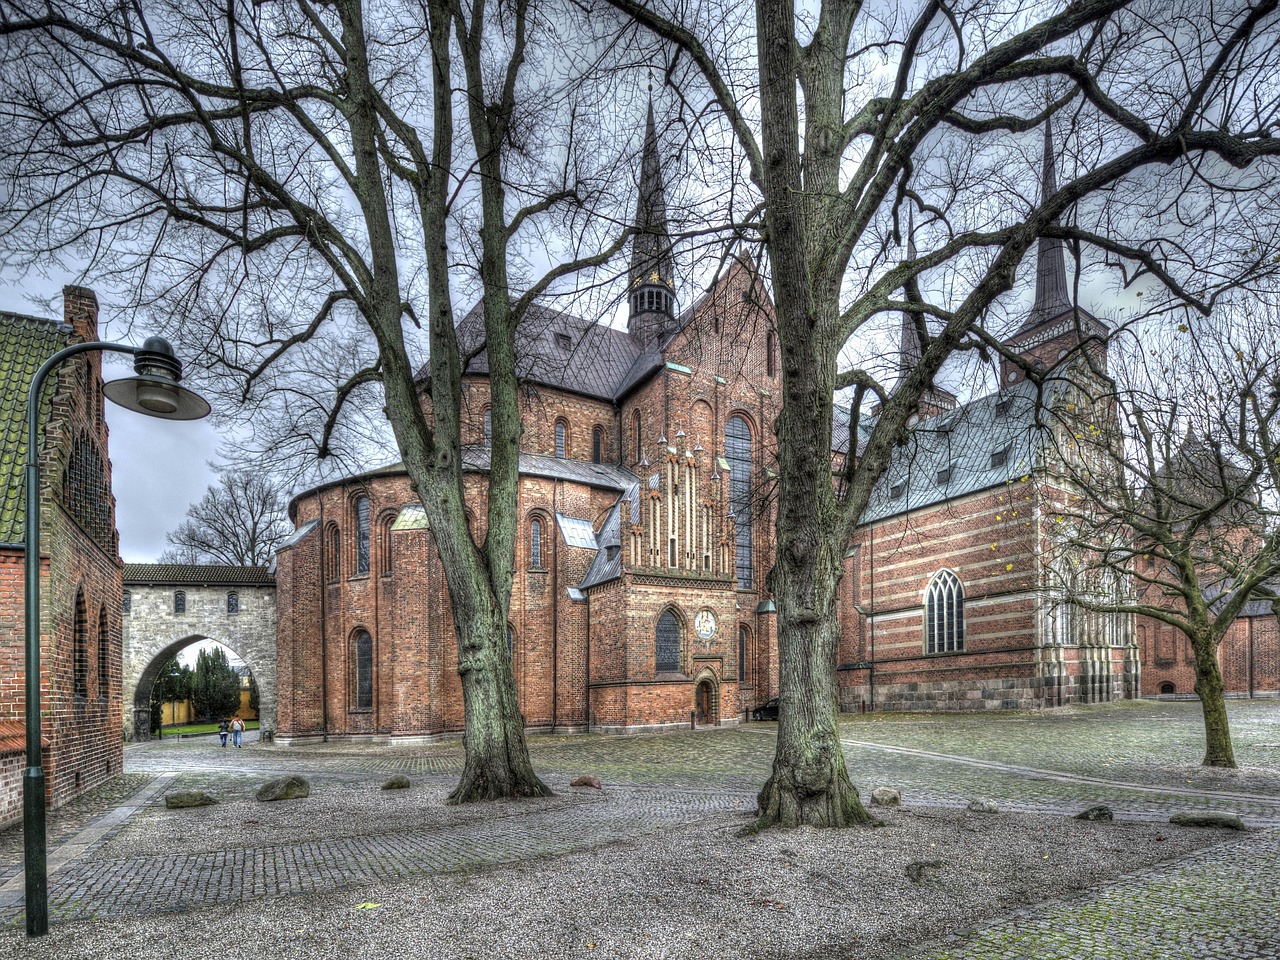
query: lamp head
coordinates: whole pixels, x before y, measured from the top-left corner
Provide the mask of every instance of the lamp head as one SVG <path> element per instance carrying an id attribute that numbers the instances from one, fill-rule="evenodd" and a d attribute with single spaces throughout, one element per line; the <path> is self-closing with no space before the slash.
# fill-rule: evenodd
<path id="1" fill-rule="evenodd" d="M 116 380 L 104 385 L 104 394 L 116 404 L 144 415 L 171 420 L 199 420 L 209 415 L 211 408 L 202 397 L 180 385 L 182 366 L 169 343 L 161 337 L 151 337 L 135 352 L 135 377 Z"/>

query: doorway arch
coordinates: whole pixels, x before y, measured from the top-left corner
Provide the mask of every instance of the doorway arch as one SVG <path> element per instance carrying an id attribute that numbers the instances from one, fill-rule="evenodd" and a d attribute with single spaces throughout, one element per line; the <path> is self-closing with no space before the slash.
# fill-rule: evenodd
<path id="1" fill-rule="evenodd" d="M 718 726 L 720 722 L 720 691 L 718 678 L 709 670 L 705 670 L 700 674 L 695 682 L 694 693 L 694 712 L 697 726 Z"/>

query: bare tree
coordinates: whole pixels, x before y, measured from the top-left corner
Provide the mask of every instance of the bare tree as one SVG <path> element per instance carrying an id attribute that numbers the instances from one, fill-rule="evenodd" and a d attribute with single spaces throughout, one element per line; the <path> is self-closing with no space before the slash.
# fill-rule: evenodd
<path id="1" fill-rule="evenodd" d="M 1219 309 L 1208 319 L 1170 320 L 1134 339 L 1118 366 L 1111 388 L 1075 409 L 1109 411 L 1104 418 L 1074 416 L 1061 406 L 1051 423 L 1058 469 L 1074 492 L 1049 523 L 1060 557 L 1076 560 L 1056 564 L 1049 587 L 1064 609 L 1139 615 L 1180 630 L 1190 644 L 1205 727 L 1205 766 L 1235 767 L 1217 651 L 1225 633 L 1251 600 L 1275 597 L 1273 580 L 1280 575 L 1280 437 L 1275 430 L 1280 411 L 1280 315 L 1264 302 L 1256 307 Z"/>
<path id="2" fill-rule="evenodd" d="M 160 562 L 266 566 L 272 562 L 276 547 L 287 535 L 290 529 L 286 515 L 286 495 L 282 487 L 265 474 L 257 470 L 222 468 L 217 486 L 210 485 L 201 499 L 187 509 L 187 518 L 165 536 L 171 547 L 161 555 Z"/>
<path id="3" fill-rule="evenodd" d="M 609 0 L 675 49 L 669 74 L 703 90 L 703 103 L 724 117 L 762 207 L 782 355 L 783 404 L 776 426 L 779 453 L 777 559 L 770 581 L 779 609 L 781 716 L 774 770 L 759 796 L 759 825 L 846 825 L 869 820 L 846 771 L 836 723 L 837 594 L 844 550 L 920 399 L 954 350 L 997 351 L 1018 266 L 1038 236 L 1056 237 L 1158 282 L 1174 297 L 1206 311 L 1223 283 L 1264 266 L 1276 247 L 1259 225 L 1252 191 L 1272 191 L 1267 176 L 1241 173 L 1280 150 L 1268 131 L 1276 116 L 1276 4 L 1240 2 L 1206 8 L 1192 1 L 1083 0 L 1066 5 L 922 2 L 890 6 L 823 0 L 799 11 L 792 2 Z M 921 360 L 891 394 L 856 357 L 881 315 L 908 307 L 894 293 L 913 283 L 932 294 L 915 312 L 941 325 L 934 336 L 920 324 Z M 850 431 L 861 426 L 864 397 L 878 396 L 884 408 L 862 445 L 852 436 L 837 495 L 831 482 L 832 406 L 842 388 L 853 388 Z M 1038 196 L 1028 134 L 1050 121 L 1071 132 L 1061 186 Z M 1219 237 L 1189 251 L 1187 217 L 1252 241 L 1239 248 Z M 902 258 L 902 207 L 915 211 L 918 256 Z"/>
<path id="4" fill-rule="evenodd" d="M 599 114 L 611 91 L 577 83 L 594 69 L 591 50 L 569 56 L 559 35 L 573 15 L 536 0 L 491 6 L 482 0 L 410 0 L 367 8 L 359 1 L 206 4 L 193 0 L 92 0 L 78 3 L 2 0 L 0 20 L 6 76 L 7 248 L 90 256 L 99 279 L 114 277 L 186 344 L 206 350 L 208 386 L 244 403 L 245 420 L 288 427 L 270 439 L 283 454 L 359 457 L 360 430 L 343 431 L 367 410 L 382 411 L 436 539 L 455 617 L 465 704 L 466 762 L 452 801 L 546 794 L 529 761 L 505 636 L 514 554 L 519 436 L 514 334 L 531 303 L 577 271 L 607 262 L 626 234 L 594 208 L 618 209 L 610 190 L 628 180 L 609 168 L 620 151 L 601 148 L 613 126 Z M 460 284 L 481 294 L 493 418 L 483 542 L 472 540 L 464 501 L 461 443 L 461 376 L 472 356 L 459 351 L 452 291 Z"/>

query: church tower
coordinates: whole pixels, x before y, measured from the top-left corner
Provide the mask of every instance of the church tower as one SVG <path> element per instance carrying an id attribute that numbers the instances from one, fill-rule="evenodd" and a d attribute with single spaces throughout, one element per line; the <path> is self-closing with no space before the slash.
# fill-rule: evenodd
<path id="1" fill-rule="evenodd" d="M 653 106 L 650 98 L 641 165 L 638 200 L 634 225 L 638 232 L 632 239 L 632 254 L 629 281 L 629 306 L 628 331 L 646 347 L 663 341 L 675 328 L 674 267 L 666 215 L 665 192 L 660 162 Z"/>
<path id="2" fill-rule="evenodd" d="M 1027 319 L 1005 343 L 1038 370 L 1049 370 L 1065 359 L 1079 352 L 1082 343 L 1105 368 L 1105 343 L 1109 328 L 1091 314 L 1074 305 L 1067 274 L 1063 241 L 1057 238 L 1042 237 L 1038 240 L 1035 299 Z M 1057 191 L 1053 140 L 1051 121 L 1046 120 L 1041 182 L 1041 203 Z M 1000 387 L 1005 388 L 1026 378 L 1023 370 L 1007 359 L 1002 359 Z"/>

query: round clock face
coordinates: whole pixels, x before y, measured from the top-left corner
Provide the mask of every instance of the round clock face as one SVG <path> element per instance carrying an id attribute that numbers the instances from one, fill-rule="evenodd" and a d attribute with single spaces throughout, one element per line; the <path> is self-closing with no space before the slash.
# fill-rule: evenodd
<path id="1" fill-rule="evenodd" d="M 699 638 L 706 640 L 710 639 L 715 635 L 716 629 L 716 619 L 714 613 L 708 609 L 704 609 L 697 614 L 694 622 L 695 630 Z"/>

